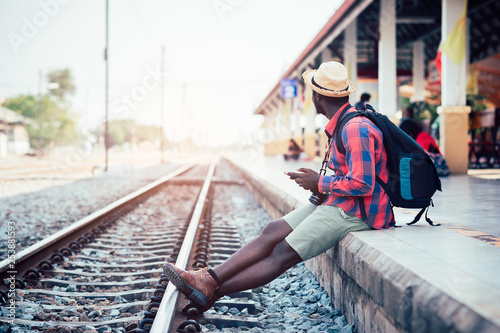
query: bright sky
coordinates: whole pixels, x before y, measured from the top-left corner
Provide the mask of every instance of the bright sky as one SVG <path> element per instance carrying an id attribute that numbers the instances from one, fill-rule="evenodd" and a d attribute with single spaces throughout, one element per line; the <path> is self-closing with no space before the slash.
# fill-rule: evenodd
<path id="1" fill-rule="evenodd" d="M 159 125 L 161 120 L 160 109 L 161 83 L 164 79 L 164 128 L 169 139 L 177 139 L 191 135 L 213 145 L 228 141 L 242 140 L 244 136 L 260 127 L 261 119 L 253 114 L 254 110 L 278 81 L 284 71 L 290 66 L 332 15 L 343 0 L 191 0 L 187 1 L 143 0 L 110 0 L 109 35 L 109 119 L 134 118 L 140 123 Z M 74 76 L 77 92 L 72 100 L 72 110 L 78 118 L 82 128 L 95 128 L 105 118 L 105 63 L 103 57 L 105 42 L 105 0 L 0 0 L 0 99 L 24 93 L 38 94 L 39 70 L 45 76 L 50 70 L 69 68 Z M 161 45 L 165 47 L 165 76 L 161 76 Z"/>

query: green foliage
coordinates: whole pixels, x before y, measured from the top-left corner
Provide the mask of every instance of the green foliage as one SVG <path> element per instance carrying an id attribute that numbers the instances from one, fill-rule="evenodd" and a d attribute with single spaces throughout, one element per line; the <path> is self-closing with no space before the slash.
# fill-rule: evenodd
<path id="1" fill-rule="evenodd" d="M 401 108 L 404 109 L 408 109 L 408 107 L 409 107 L 411 103 L 410 98 L 403 96 L 401 96 Z"/>
<path id="2" fill-rule="evenodd" d="M 150 126 L 140 125 L 138 126 L 137 127 L 137 141 L 139 142 L 148 141 L 153 142 L 160 139 L 160 136 L 161 128 L 156 126 Z"/>
<path id="3" fill-rule="evenodd" d="M 68 94 L 74 93 L 75 89 L 71 75 L 68 69 L 52 71 L 47 76 L 50 82 L 58 82 L 60 87 L 45 94 L 40 98 L 32 95 L 20 95 L 7 99 L 4 105 L 7 108 L 17 112 L 30 120 L 27 130 L 31 147 L 38 150 L 43 150 L 52 145 L 65 144 L 75 142 L 78 138 L 78 134 L 76 131 L 76 122 L 70 114 L 69 110 L 70 106 L 68 101 L 64 99 Z"/>
<path id="4" fill-rule="evenodd" d="M 123 119 L 117 120 L 110 121 L 108 125 L 109 143 L 109 147 L 116 145 L 121 145 L 125 143 L 131 143 L 133 137 L 133 133 L 135 130 L 135 124 L 133 120 L 129 119 Z"/>
<path id="5" fill-rule="evenodd" d="M 486 110 L 487 108 L 486 102 L 487 96 L 481 95 L 468 94 L 467 97 L 467 105 L 471 105 L 471 111 L 474 112 L 478 112 Z"/>
<path id="6" fill-rule="evenodd" d="M 62 144 L 70 142 L 74 140 L 76 136 L 75 130 L 76 122 L 70 116 L 67 108 L 62 107 L 47 95 L 44 95 L 39 103 L 34 96 L 28 95 L 20 95 L 6 100 L 5 107 L 17 112 L 31 120 L 27 128 L 31 148 L 32 147 L 40 150 L 46 148 L 52 144 Z"/>
<path id="7" fill-rule="evenodd" d="M 7 99 L 4 105 L 7 108 L 17 112 L 23 116 L 32 119 L 36 118 L 38 111 L 38 102 L 35 96 L 29 95 L 19 95 L 19 96 L 12 98 Z"/>
<path id="8" fill-rule="evenodd" d="M 422 102 L 413 102 L 408 105 L 408 110 L 413 110 L 414 119 L 418 121 L 429 119 L 431 123 L 436 119 L 438 115 L 437 112 L 437 106 L 433 105 L 430 104 L 424 101 L 420 101 Z"/>
<path id="9" fill-rule="evenodd" d="M 76 89 L 73 83 L 73 79 L 69 70 L 70 69 L 65 69 L 61 70 L 54 70 L 47 75 L 49 83 L 57 83 L 57 87 L 50 90 L 50 95 L 57 97 L 59 101 L 63 101 L 67 95 L 73 95 Z"/>
<path id="10" fill-rule="evenodd" d="M 134 140 L 138 143 L 146 141 L 153 142 L 160 140 L 160 134 L 161 130 L 160 127 L 155 126 L 139 125 L 135 124 L 134 120 L 130 119 L 122 119 L 120 120 L 116 120 L 110 121 L 108 125 L 109 141 L 109 147 L 126 143 L 132 144 Z"/>

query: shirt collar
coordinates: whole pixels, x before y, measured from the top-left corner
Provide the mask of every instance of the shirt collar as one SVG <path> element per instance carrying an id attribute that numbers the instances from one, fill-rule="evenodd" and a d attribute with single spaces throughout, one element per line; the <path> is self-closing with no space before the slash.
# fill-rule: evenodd
<path id="1" fill-rule="evenodd" d="M 325 132 L 329 138 L 332 135 L 336 125 L 339 117 L 342 112 L 346 107 L 350 106 L 350 103 L 348 102 L 341 107 L 339 109 L 329 121 L 325 127 Z"/>

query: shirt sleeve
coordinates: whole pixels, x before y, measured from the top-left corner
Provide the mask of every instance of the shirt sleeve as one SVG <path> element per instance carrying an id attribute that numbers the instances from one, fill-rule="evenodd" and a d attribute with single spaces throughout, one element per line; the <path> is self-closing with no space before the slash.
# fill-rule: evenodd
<path id="1" fill-rule="evenodd" d="M 375 181 L 375 172 L 376 158 L 375 153 L 379 135 L 370 125 L 362 121 L 349 121 L 344 127 L 342 134 L 342 138 L 346 151 L 345 159 L 348 169 L 347 174 L 338 176 L 321 176 L 319 181 L 318 188 L 321 193 L 328 194 L 335 193 L 339 195 L 350 196 L 367 196 L 372 194 Z"/>

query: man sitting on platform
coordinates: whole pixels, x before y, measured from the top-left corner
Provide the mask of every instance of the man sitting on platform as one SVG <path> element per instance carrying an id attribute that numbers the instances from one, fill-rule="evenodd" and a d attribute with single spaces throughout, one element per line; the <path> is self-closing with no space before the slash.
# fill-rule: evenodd
<path id="1" fill-rule="evenodd" d="M 340 63 L 332 61 L 321 64 L 318 70 L 309 70 L 303 73 L 304 82 L 314 90 L 312 99 L 318 113 L 327 117 L 329 121 L 324 130 L 331 141 L 324 161 L 336 174 L 322 175 L 310 169 L 300 168 L 295 172 L 285 173 L 301 187 L 313 193 L 315 200 L 266 225 L 259 236 L 247 244 L 220 265 L 212 269 L 205 268 L 197 271 L 185 271 L 169 263 L 164 266 L 164 274 L 177 288 L 193 302 L 204 310 L 208 309 L 221 297 L 228 294 L 261 286 L 267 284 L 298 263 L 317 256 L 335 245 L 349 232 L 389 228 L 395 226 L 394 216 L 388 196 L 375 179 L 378 175 L 384 182 L 388 181 L 387 157 L 382 140 L 382 133 L 371 121 L 364 117 L 356 117 L 347 122 L 342 131 L 342 141 L 346 151 L 345 155 L 337 151 L 334 132 L 335 126 L 347 112 L 357 112 L 349 103 L 349 95 L 356 90 L 348 78 L 347 69 Z"/>

